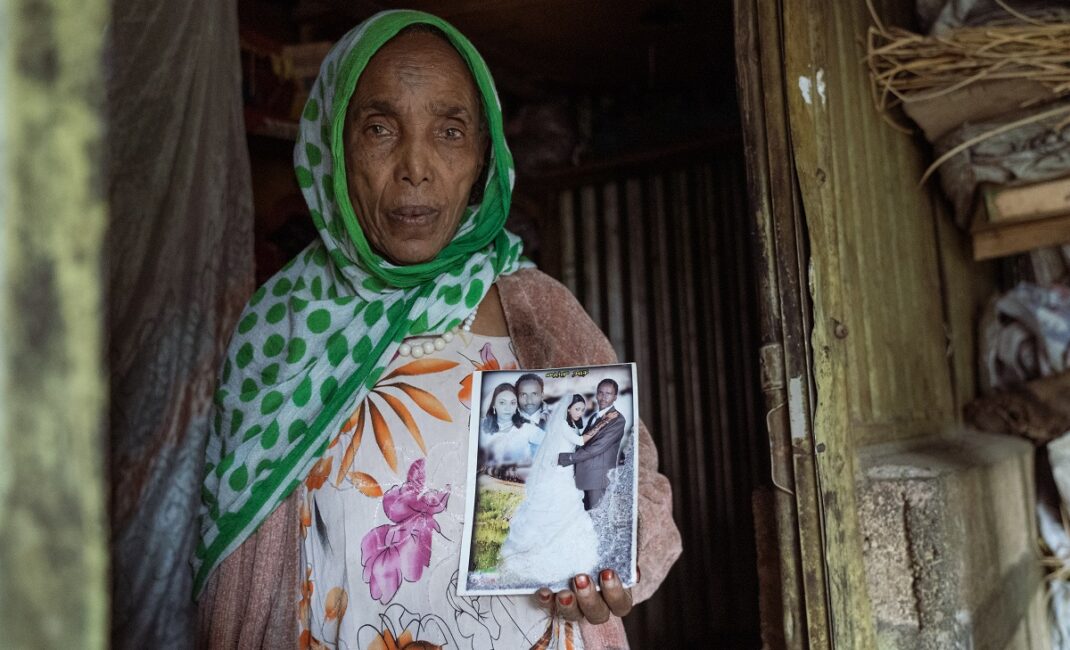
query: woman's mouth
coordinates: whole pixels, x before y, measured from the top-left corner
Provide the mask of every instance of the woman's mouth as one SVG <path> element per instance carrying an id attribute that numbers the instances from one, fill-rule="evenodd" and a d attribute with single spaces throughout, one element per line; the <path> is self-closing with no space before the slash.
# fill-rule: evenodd
<path id="1" fill-rule="evenodd" d="M 416 226 L 429 224 L 435 220 L 440 211 L 431 206 L 423 205 L 408 205 L 398 207 L 390 210 L 388 214 L 391 219 L 402 224 Z"/>

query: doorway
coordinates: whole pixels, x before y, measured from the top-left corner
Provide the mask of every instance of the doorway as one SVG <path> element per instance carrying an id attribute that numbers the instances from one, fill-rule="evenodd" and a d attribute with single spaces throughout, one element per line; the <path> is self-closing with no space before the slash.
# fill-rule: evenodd
<path id="1" fill-rule="evenodd" d="M 325 49 L 350 27 L 379 10 L 402 7 L 433 11 L 455 25 L 475 43 L 489 64 L 502 98 L 508 136 L 518 170 L 509 228 L 525 239 L 525 253 L 572 290 L 610 339 L 622 360 L 637 362 L 644 392 L 641 411 L 661 451 L 660 469 L 674 485 L 674 515 L 684 537 L 684 553 L 657 594 L 625 620 L 634 648 L 719 644 L 728 647 L 759 647 L 758 592 L 751 493 L 767 481 L 769 465 L 757 370 L 756 303 L 737 96 L 731 3 L 677 1 L 457 3 L 313 0 L 243 0 L 239 4 L 248 140 L 252 165 L 258 281 L 268 277 L 315 236 L 292 173 L 291 156 L 295 121 Z"/>

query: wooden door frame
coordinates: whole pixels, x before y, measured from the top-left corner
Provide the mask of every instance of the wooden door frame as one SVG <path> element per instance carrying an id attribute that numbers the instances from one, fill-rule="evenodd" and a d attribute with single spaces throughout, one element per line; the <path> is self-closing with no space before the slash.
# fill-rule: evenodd
<path id="1" fill-rule="evenodd" d="M 840 53 L 829 49 L 829 32 L 839 29 L 842 16 L 822 0 L 735 0 L 738 81 L 750 194 L 760 256 L 761 362 L 776 495 L 776 517 L 780 559 L 784 644 L 788 648 L 870 648 L 877 643 L 865 580 L 855 501 L 854 450 L 850 439 L 843 340 L 847 329 L 829 316 L 829 303 L 841 304 L 843 286 L 834 252 L 811 258 L 808 243 L 835 241 L 834 189 L 825 171 L 833 168 L 833 131 L 821 74 Z M 807 89 L 813 89 L 822 101 L 812 101 Z M 813 291 L 821 291 L 822 301 L 815 303 Z M 809 232 L 813 224 L 825 230 Z"/>

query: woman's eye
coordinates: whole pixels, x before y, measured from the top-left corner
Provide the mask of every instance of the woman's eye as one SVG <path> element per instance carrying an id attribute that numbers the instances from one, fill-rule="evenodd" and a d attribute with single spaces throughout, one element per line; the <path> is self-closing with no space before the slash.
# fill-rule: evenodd
<path id="1" fill-rule="evenodd" d="M 445 135 L 447 139 L 454 140 L 459 139 L 463 137 L 463 133 L 459 128 L 450 127 L 445 130 Z"/>
<path id="2" fill-rule="evenodd" d="M 368 133 L 374 136 L 383 136 L 389 133 L 387 129 L 383 126 L 379 124 L 371 124 L 367 129 Z"/>

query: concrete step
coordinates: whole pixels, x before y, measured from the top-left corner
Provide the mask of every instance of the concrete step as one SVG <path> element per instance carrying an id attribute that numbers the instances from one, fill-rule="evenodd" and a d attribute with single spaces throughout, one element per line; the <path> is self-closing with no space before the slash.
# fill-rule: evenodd
<path id="1" fill-rule="evenodd" d="M 963 432 L 958 434 L 868 447 L 859 452 L 857 494 L 867 581 L 880 647 L 943 650 L 951 648 L 1049 649 L 1043 578 L 1036 541 L 1033 445 L 1010 436 Z"/>

